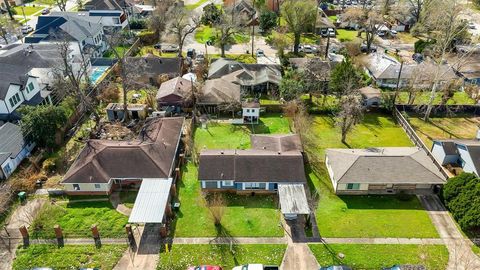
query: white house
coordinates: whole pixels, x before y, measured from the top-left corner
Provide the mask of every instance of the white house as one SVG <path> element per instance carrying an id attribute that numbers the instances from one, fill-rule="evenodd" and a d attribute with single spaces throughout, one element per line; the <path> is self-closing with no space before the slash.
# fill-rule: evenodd
<path id="1" fill-rule="evenodd" d="M 258 123 L 260 116 L 260 104 L 257 102 L 246 102 L 242 103 L 242 113 L 243 123 L 250 124 L 258 124 Z"/>
<path id="2" fill-rule="evenodd" d="M 431 151 L 433 155 L 438 162 L 443 165 L 452 165 L 461 167 L 465 172 L 474 173 L 479 176 L 480 168 L 480 142 L 478 139 L 476 140 L 456 139 L 454 140 L 434 140 L 433 145 Z"/>
<path id="3" fill-rule="evenodd" d="M 125 28 L 128 24 L 128 17 L 133 11 L 133 7 L 128 1 L 124 0 L 114 1 L 116 0 L 90 0 L 84 4 L 84 10 L 78 12 L 81 14 L 92 19 L 96 20 L 97 23 L 101 23 L 103 26 L 107 28 L 106 30 L 118 28 Z"/>
<path id="4" fill-rule="evenodd" d="M 30 143 L 26 142 L 22 134 L 21 128 L 14 124 L 8 122 L 1 126 L 0 127 L 0 168 L 1 166 L 0 175 L 0 179 L 7 179 L 15 170 L 24 158 L 28 156 L 34 147 L 36 143 Z"/>

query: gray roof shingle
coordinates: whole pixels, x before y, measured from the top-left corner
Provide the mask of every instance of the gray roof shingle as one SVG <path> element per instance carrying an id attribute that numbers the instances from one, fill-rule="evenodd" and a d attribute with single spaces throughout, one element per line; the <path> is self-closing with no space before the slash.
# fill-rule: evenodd
<path id="1" fill-rule="evenodd" d="M 0 127 L 0 164 L 2 164 L 7 158 L 11 157 L 15 157 L 21 152 L 24 147 L 26 143 L 22 134 L 21 128 L 18 126 L 9 122 L 8 122 Z"/>

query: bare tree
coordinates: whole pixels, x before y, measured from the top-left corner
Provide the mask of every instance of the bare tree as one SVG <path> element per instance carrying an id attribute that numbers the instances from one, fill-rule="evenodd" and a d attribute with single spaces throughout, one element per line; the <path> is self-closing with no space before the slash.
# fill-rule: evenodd
<path id="1" fill-rule="evenodd" d="M 121 82 L 123 106 L 124 108 L 124 115 L 123 122 L 127 122 L 130 117 L 128 111 L 128 93 L 133 90 L 146 85 L 140 79 L 145 68 L 148 60 L 141 59 L 141 60 L 130 58 L 128 54 L 129 50 L 121 50 L 115 49 L 121 46 L 125 46 L 128 42 L 125 33 L 119 31 L 111 34 L 106 40 L 107 43 L 116 61 L 115 70 Z"/>
<path id="2" fill-rule="evenodd" d="M 74 95 L 81 106 L 88 111 L 92 112 L 97 122 L 101 119 L 100 118 L 95 108 L 93 97 L 88 96 L 89 86 L 88 67 L 89 69 L 89 56 L 85 55 L 81 49 L 80 51 L 80 62 L 74 66 L 71 55 L 72 51 L 71 46 L 75 46 L 65 38 L 64 38 L 57 42 L 57 49 L 60 61 L 59 65 L 54 69 L 55 83 L 57 87 L 62 86 L 64 91 L 63 95 L 70 94 Z"/>
<path id="3" fill-rule="evenodd" d="M 147 23 L 150 30 L 154 31 L 157 37 L 165 30 L 166 22 L 166 18 L 165 13 L 166 15 L 169 9 L 169 8 L 173 6 L 171 0 L 168 0 L 164 1 L 160 1 L 156 6 L 151 16 L 149 16 Z"/>
<path id="4" fill-rule="evenodd" d="M 170 23 L 168 27 L 168 32 L 174 35 L 179 48 L 178 55 L 180 57 L 182 57 L 182 51 L 185 40 L 187 36 L 192 34 L 200 25 L 200 17 L 193 13 L 189 12 L 183 7 L 178 6 L 174 8 L 169 12 Z"/>
<path id="5" fill-rule="evenodd" d="M 344 14 L 343 19 L 348 22 L 358 24 L 360 28 L 358 34 L 360 38 L 362 33 L 365 33 L 365 40 L 367 48 L 367 53 L 369 53 L 370 49 L 375 37 L 377 34 L 380 27 L 384 25 L 384 19 L 382 15 L 381 7 L 371 6 L 373 7 L 365 6 L 361 8 L 358 7 L 348 8 Z"/>
<path id="6" fill-rule="evenodd" d="M 66 8 L 67 0 L 55 0 L 55 4 L 59 7 L 60 11 L 65 12 L 66 10 Z"/>
<path id="7" fill-rule="evenodd" d="M 215 226 L 220 226 L 226 209 L 226 201 L 224 195 L 221 193 L 215 192 L 205 197 L 206 205 L 210 212 L 213 223 L 214 222 Z"/>
<path id="8" fill-rule="evenodd" d="M 342 96 L 340 103 L 340 111 L 337 116 L 336 123 L 340 126 L 341 134 L 341 139 L 342 143 L 346 143 L 346 137 L 348 133 L 352 130 L 355 125 L 359 123 L 363 117 L 363 106 L 361 100 L 361 96 L 357 93 L 353 93 L 351 94 Z"/>
<path id="9" fill-rule="evenodd" d="M 1 15 L 0 18 L 0 37 L 5 41 L 5 45 L 9 43 L 8 39 L 8 35 L 14 33 L 15 31 L 15 24 L 10 21 L 5 15 Z"/>
<path id="10" fill-rule="evenodd" d="M 234 41 L 233 39 L 235 34 L 241 33 L 242 29 L 241 28 L 242 23 L 241 18 L 237 18 L 233 16 L 227 15 L 230 12 L 228 11 L 223 12 L 215 26 L 217 30 L 217 36 L 215 40 L 216 45 L 221 48 L 221 57 L 225 57 L 225 47 L 233 43 Z"/>
<path id="11" fill-rule="evenodd" d="M 430 90 L 430 97 L 424 117 L 424 121 L 428 121 L 433 107 L 433 103 L 439 89 L 441 80 L 446 71 L 441 67 L 444 65 L 447 54 L 452 51 L 454 42 L 464 36 L 467 28 L 467 26 L 465 22 L 461 20 L 461 13 L 463 9 L 463 5 L 458 2 L 458 0 L 451 0 L 441 1 L 437 0 L 429 6 L 429 8 L 425 13 L 426 15 L 419 23 L 424 32 L 431 39 L 436 41 L 431 47 L 432 53 L 431 55 L 436 63 L 436 68 L 432 78 L 432 84 Z"/>

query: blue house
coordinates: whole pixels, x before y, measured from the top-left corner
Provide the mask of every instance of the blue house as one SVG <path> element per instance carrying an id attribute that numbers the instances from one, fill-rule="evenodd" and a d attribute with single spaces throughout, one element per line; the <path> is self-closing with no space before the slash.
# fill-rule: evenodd
<path id="1" fill-rule="evenodd" d="M 0 179 L 7 179 L 15 170 L 24 158 L 28 156 L 36 144 L 27 142 L 24 138 L 20 127 L 14 124 L 8 122 L 0 127 Z"/>

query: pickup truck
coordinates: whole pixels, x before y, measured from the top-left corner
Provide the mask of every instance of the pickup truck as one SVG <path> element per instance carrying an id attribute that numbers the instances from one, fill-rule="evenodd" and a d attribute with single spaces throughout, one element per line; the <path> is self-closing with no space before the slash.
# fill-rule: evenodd
<path id="1" fill-rule="evenodd" d="M 277 270 L 280 268 L 277 266 L 271 266 L 260 264 L 247 264 L 245 265 L 237 266 L 232 269 L 233 270 Z"/>

